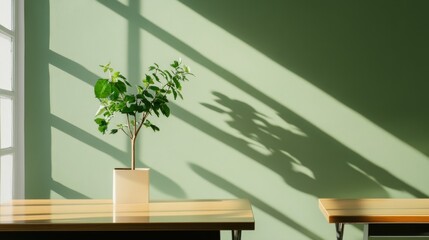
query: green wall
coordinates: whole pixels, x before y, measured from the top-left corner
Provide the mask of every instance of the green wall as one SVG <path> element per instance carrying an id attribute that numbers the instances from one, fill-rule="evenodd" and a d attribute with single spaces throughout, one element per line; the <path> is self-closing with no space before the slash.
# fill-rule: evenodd
<path id="1" fill-rule="evenodd" d="M 429 193 L 427 178 L 429 170 L 429 93 L 428 48 L 429 37 L 427 1 L 298 1 L 204 1 L 192 0 L 172 1 L 41 0 L 25 2 L 26 34 L 25 98 L 26 198 L 111 198 L 112 168 L 127 166 L 130 158 L 129 143 L 124 135 L 100 135 L 92 118 L 98 107 L 92 88 L 97 78 L 104 75 L 98 65 L 109 62 L 134 82 L 140 81 L 149 65 L 155 62 L 165 66 L 173 59 L 181 57 L 197 76 L 184 85 L 184 99 L 172 103 L 172 117 L 152 120 L 162 129 L 158 134 L 146 130 L 139 139 L 138 167 L 151 167 L 151 196 L 153 200 L 166 199 L 248 198 L 252 203 L 256 220 L 256 231 L 244 233 L 243 239 L 334 239 L 334 228 L 325 221 L 318 208 L 317 198 L 326 197 L 356 198 L 365 197 L 427 197 Z M 360 239 L 362 226 L 346 226 L 346 239 Z"/>

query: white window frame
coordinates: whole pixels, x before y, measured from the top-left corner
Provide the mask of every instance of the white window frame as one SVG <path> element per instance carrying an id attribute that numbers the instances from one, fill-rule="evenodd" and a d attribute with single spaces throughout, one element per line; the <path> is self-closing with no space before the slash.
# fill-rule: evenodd
<path id="1" fill-rule="evenodd" d="M 13 175 L 12 198 L 17 199 L 25 198 L 25 191 L 24 150 L 24 48 L 25 44 L 24 37 L 24 0 L 12 0 L 12 30 L 5 28 L 0 25 L 0 32 L 5 35 L 12 38 L 13 48 L 13 56 L 12 91 L 9 91 L 0 89 L 0 95 L 10 97 L 13 101 L 13 146 L 10 148 L 0 149 L 0 156 L 9 154 L 13 154 Z"/>

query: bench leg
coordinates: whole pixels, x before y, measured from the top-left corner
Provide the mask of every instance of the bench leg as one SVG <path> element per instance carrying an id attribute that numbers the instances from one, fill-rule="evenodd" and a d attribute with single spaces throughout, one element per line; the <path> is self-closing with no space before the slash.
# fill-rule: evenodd
<path id="1" fill-rule="evenodd" d="M 241 240 L 241 230 L 232 230 L 232 239 L 235 240 Z"/>
<path id="2" fill-rule="evenodd" d="M 364 229 L 363 240 L 369 240 L 369 226 L 368 224 L 364 224 Z"/>
<path id="3" fill-rule="evenodd" d="M 335 224 L 336 230 L 336 238 L 337 240 L 341 240 L 343 239 L 344 227 L 345 224 L 343 223 L 337 223 Z"/>

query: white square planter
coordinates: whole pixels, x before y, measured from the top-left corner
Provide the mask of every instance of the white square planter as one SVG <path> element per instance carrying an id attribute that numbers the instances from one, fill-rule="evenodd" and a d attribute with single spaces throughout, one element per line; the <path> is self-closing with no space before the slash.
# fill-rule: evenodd
<path id="1" fill-rule="evenodd" d="M 113 171 L 113 204 L 138 203 L 149 203 L 149 168 L 136 168 L 134 171 L 129 168 L 115 168 Z"/>

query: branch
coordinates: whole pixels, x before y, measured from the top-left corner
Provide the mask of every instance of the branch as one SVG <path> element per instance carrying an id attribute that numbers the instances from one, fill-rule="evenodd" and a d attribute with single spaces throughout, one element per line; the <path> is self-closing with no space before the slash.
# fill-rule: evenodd
<path id="1" fill-rule="evenodd" d="M 126 114 L 127 118 L 127 126 L 130 133 L 129 135 L 131 139 L 132 134 L 133 135 L 130 124 L 129 115 L 128 113 Z"/>
<path id="2" fill-rule="evenodd" d="M 141 128 L 144 124 L 145 121 L 148 116 L 149 110 L 148 111 L 143 113 L 142 115 L 142 119 L 136 131 L 135 130 L 135 135 L 137 136 Z"/>
<path id="3" fill-rule="evenodd" d="M 123 131 L 121 132 L 125 132 L 123 133 L 131 139 L 133 138 L 122 128 L 119 128 Z"/>
<path id="4" fill-rule="evenodd" d="M 134 119 L 134 137 L 136 137 L 137 136 L 136 131 L 137 130 L 136 127 L 137 121 L 136 114 L 133 115 Z"/>

